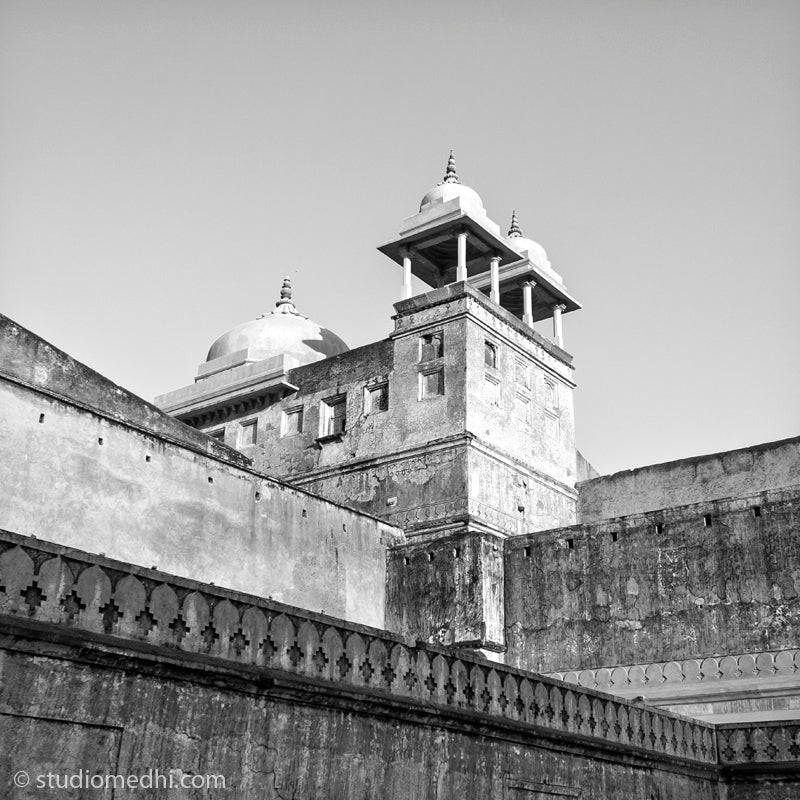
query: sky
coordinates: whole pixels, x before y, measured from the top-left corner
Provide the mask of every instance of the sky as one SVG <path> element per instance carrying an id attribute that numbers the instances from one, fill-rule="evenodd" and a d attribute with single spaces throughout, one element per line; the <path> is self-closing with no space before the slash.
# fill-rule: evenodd
<path id="1" fill-rule="evenodd" d="M 287 273 L 300 311 L 337 332 L 352 347 L 386 337 L 400 292 L 401 269 L 374 248 L 394 236 L 428 189 L 440 181 L 452 147 L 461 180 L 479 192 L 490 217 L 505 229 L 515 208 L 525 235 L 542 244 L 568 289 L 585 307 L 564 317 L 565 348 L 575 356 L 577 446 L 601 473 L 800 435 L 800 2 L 720 0 L 560 0 L 556 2 L 325 2 L 0 0 L 0 311 L 145 399 L 190 384 L 211 343 L 227 329 L 272 308 Z"/>

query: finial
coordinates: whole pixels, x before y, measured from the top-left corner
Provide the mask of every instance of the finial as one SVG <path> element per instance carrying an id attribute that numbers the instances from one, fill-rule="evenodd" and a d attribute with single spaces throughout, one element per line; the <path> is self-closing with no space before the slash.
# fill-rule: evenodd
<path id="1" fill-rule="evenodd" d="M 443 180 L 443 183 L 460 183 L 457 173 L 453 151 L 451 149 L 450 152 L 447 164 L 446 173 Z"/>
<path id="2" fill-rule="evenodd" d="M 276 307 L 288 304 L 292 304 L 292 293 L 291 280 L 289 276 L 285 276 L 280 293 L 280 300 L 276 302 Z"/>
<path id="3" fill-rule="evenodd" d="M 519 225 L 515 211 L 512 211 L 511 224 L 507 235 L 509 239 L 510 238 L 522 237 L 523 235 Z"/>

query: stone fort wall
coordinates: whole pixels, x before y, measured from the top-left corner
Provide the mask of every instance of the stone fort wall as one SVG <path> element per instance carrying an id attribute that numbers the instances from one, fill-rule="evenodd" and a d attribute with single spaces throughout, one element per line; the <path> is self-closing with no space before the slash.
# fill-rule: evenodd
<path id="1" fill-rule="evenodd" d="M 800 436 L 789 439 L 718 453 L 647 466 L 595 478 L 578 484 L 578 522 L 591 523 L 606 519 L 696 503 L 752 495 L 763 491 L 800 485 Z"/>
<path id="2" fill-rule="evenodd" d="M 518 537 L 505 543 L 505 620 L 508 663 L 546 672 L 667 661 L 795 647 L 800 603 L 800 487 L 766 492 L 734 500 L 702 503 Z"/>
<path id="3" fill-rule="evenodd" d="M 796 793 L 800 730 L 786 724 L 716 727 L 592 691 L 296 608 L 4 532 L 0 536 L 0 780 L 5 785 L 19 768 L 30 772 L 140 774 L 151 768 L 167 775 L 223 775 L 227 788 L 214 796 L 344 800 L 422 800 L 461 797 L 467 800 L 546 800 L 555 799 L 720 800 L 737 782 L 737 769 L 746 764 L 748 781 L 758 780 L 759 797 L 779 800 Z M 142 797 L 165 796 L 155 789 Z"/>
<path id="4" fill-rule="evenodd" d="M 247 467 L 243 456 L 180 423 L 111 383 L 4 317 L 0 323 L 0 406 L 4 410 L 0 422 L 0 527 L 167 570 L 377 625 L 383 625 L 386 546 L 402 539 L 402 532 L 383 522 L 272 479 Z"/>

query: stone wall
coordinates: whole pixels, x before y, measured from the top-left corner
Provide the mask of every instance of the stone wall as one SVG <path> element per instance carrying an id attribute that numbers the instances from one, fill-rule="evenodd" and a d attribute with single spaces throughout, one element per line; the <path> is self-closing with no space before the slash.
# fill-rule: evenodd
<path id="1" fill-rule="evenodd" d="M 45 772 L 142 774 L 154 769 L 167 776 L 223 775 L 227 788 L 213 796 L 346 800 L 451 800 L 546 800 L 550 798 L 696 800 L 720 800 L 716 734 L 714 727 L 588 690 L 317 614 L 7 533 L 0 536 L 0 781 L 5 787 L 16 770 L 25 769 L 34 777 Z M 790 754 L 797 737 L 792 733 L 779 750 Z M 137 793 L 141 797 L 164 797 L 162 790 Z M 176 790 L 175 797 L 198 796 Z"/>
<path id="2" fill-rule="evenodd" d="M 609 518 L 643 513 L 687 504 L 751 495 L 764 491 L 800 485 L 800 437 L 745 448 L 638 468 L 592 479 L 579 484 L 578 521 L 589 523 Z"/>
<path id="3" fill-rule="evenodd" d="M 792 648 L 712 655 L 703 657 L 555 672 L 550 675 L 562 680 L 624 697 L 641 697 L 650 704 L 692 717 L 718 723 L 749 721 L 764 718 L 767 713 L 774 719 L 800 718 L 800 683 L 797 678 L 800 667 L 800 649 Z"/>
<path id="4" fill-rule="evenodd" d="M 469 286 L 444 288 L 397 304 L 396 329 L 388 339 L 289 371 L 286 381 L 298 389 L 257 409 L 238 407 L 226 420 L 226 440 L 235 443 L 240 425 L 257 421 L 259 441 L 242 449 L 260 469 L 332 499 L 386 519 L 412 535 L 466 521 L 504 535 L 574 523 L 576 477 L 571 370 L 567 356 Z M 336 396 L 346 403 L 346 428 L 339 436 L 323 436 L 323 404 Z M 425 374 L 441 372 L 444 387 L 442 395 L 426 396 L 422 389 Z M 372 408 L 369 393 L 379 385 L 388 390 L 388 408 Z M 442 353 L 426 353 L 422 337 L 441 334 Z M 484 342 L 493 344 L 497 357 L 494 367 L 485 364 Z M 302 411 L 302 430 L 287 426 L 287 415 Z"/>
<path id="5" fill-rule="evenodd" d="M 503 541 L 495 536 L 478 533 L 462 533 L 443 538 L 432 538 L 427 541 L 412 540 L 409 544 L 392 548 L 387 559 L 387 599 L 386 624 L 389 629 L 402 635 L 446 645 L 502 650 L 504 641 L 504 610 Z"/>
<path id="6" fill-rule="evenodd" d="M 402 533 L 391 526 L 253 471 L 239 454 L 186 427 L 128 393 L 119 393 L 107 381 L 12 323 L 5 324 L 4 376 L 0 376 L 0 486 L 0 527 L 129 560 L 153 564 L 170 571 L 293 602 L 358 621 L 383 625 L 386 545 L 402 540 Z M 65 395 L 75 384 L 80 389 L 77 401 Z"/>
<path id="7" fill-rule="evenodd" d="M 547 672 L 684 659 L 795 647 L 800 616 L 800 539 L 797 535 L 800 494 L 797 490 L 779 490 L 733 501 L 705 503 L 518 537 L 505 543 L 506 637 L 508 662 Z"/>
<path id="8" fill-rule="evenodd" d="M 725 800 L 781 800 L 800 796 L 800 776 L 796 763 L 800 755 L 800 718 L 789 721 L 769 721 L 745 724 L 725 724 L 716 726 L 721 774 L 726 786 Z"/>

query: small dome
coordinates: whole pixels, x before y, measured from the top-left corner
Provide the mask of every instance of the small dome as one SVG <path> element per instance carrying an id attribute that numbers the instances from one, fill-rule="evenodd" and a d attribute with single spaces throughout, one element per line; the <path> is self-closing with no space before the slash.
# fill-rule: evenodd
<path id="1" fill-rule="evenodd" d="M 456 170 L 454 156 L 451 150 L 446 171 L 443 181 L 426 193 L 420 204 L 420 213 L 431 205 L 445 203 L 457 197 L 462 199 L 462 205 L 469 210 L 485 215 L 485 210 L 481 198 L 473 189 L 460 183 Z"/>
<path id="2" fill-rule="evenodd" d="M 276 304 L 276 309 L 255 319 L 236 326 L 218 338 L 211 346 L 206 361 L 210 361 L 246 349 L 250 349 L 250 356 L 260 360 L 282 355 L 292 356 L 302 363 L 310 363 L 348 351 L 348 347 L 342 339 L 331 331 L 310 320 L 298 312 L 291 299 L 292 292 L 290 280 L 287 276 L 283 283 L 281 298 Z"/>
<path id="3" fill-rule="evenodd" d="M 521 255 L 526 254 L 529 259 L 536 265 L 542 268 L 552 271 L 552 267 L 544 249 L 540 244 L 524 236 L 520 228 L 515 211 L 512 211 L 512 217 L 510 226 L 507 237 L 508 244 Z"/>

